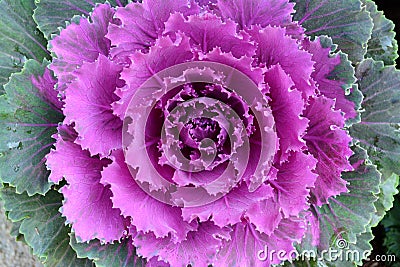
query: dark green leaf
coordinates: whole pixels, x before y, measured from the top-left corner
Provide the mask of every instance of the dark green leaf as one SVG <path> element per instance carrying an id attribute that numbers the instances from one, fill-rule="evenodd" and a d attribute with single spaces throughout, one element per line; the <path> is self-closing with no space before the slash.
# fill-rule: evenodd
<path id="1" fill-rule="evenodd" d="M 107 1 L 103 0 L 91 0 L 87 1 L 77 0 L 68 0 L 64 1 L 54 0 L 40 0 L 35 3 L 37 7 L 34 12 L 34 18 L 39 26 L 39 28 L 43 33 L 48 40 L 52 34 L 59 34 L 59 27 L 65 28 L 65 22 L 70 20 L 76 15 L 84 15 L 88 16 L 97 3 L 103 3 Z M 123 6 L 127 4 L 129 0 L 112 0 L 108 2 L 113 6 Z"/>
<path id="2" fill-rule="evenodd" d="M 122 243 L 106 244 L 102 245 L 99 240 L 94 240 L 87 243 L 78 243 L 73 235 L 71 235 L 70 243 L 72 247 L 77 253 L 78 257 L 88 258 L 93 260 L 97 267 L 107 267 L 111 266 L 126 267 L 144 267 L 146 263 L 144 259 L 137 256 L 134 248 L 131 239 L 125 239 L 120 242 Z"/>
<path id="3" fill-rule="evenodd" d="M 395 41 L 394 23 L 386 18 L 382 12 L 377 10 L 377 6 L 373 1 L 369 0 L 362 0 L 370 14 L 373 20 L 374 25 L 371 38 L 368 42 L 368 48 L 367 52 L 366 57 L 370 57 L 376 60 L 382 60 L 385 64 L 390 65 L 394 65 L 395 61 L 398 57 L 397 51 L 398 47 L 396 39 Z"/>
<path id="4" fill-rule="evenodd" d="M 48 179 L 48 171 L 44 163 L 45 157 L 54 141 L 51 136 L 56 130 L 57 123 L 63 120 L 62 114 L 43 98 L 36 87 L 32 85 L 31 78 L 43 75 L 47 63 L 40 64 L 32 59 L 26 62 L 22 72 L 11 76 L 9 83 L 5 86 L 6 94 L 0 97 L 0 180 L 13 186 L 16 187 L 18 194 L 25 191 L 30 195 L 37 193 L 43 194 L 51 188 Z"/>
<path id="5" fill-rule="evenodd" d="M 387 248 L 387 253 L 396 255 L 397 259 L 400 259 L 400 195 L 396 195 L 396 200 L 394 204 L 392 209 L 387 213 L 385 217 L 382 221 L 382 223 L 386 229 L 386 232 L 384 244 Z"/>
<path id="6" fill-rule="evenodd" d="M 302 0 L 292 0 L 290 1 L 296 3 L 295 8 L 296 12 L 293 17 L 305 28 L 308 35 L 314 36 L 327 35 L 331 37 L 335 43 L 339 45 L 339 49 L 349 55 L 349 59 L 355 64 L 363 60 L 366 50 L 366 44 L 370 38 L 373 26 L 372 21 L 369 14 L 359 0 L 310 0 L 306 1 Z"/>
<path id="7" fill-rule="evenodd" d="M 13 222 L 12 225 L 10 232 L 10 235 L 16 238 L 16 240 L 17 240 L 21 239 L 22 235 L 21 235 L 19 230 L 22 222 L 20 221 L 15 221 L 17 222 Z"/>
<path id="8" fill-rule="evenodd" d="M 45 266 L 52 266 L 62 267 L 67 266 L 86 267 L 93 266 L 91 261 L 86 259 L 78 259 L 74 251 L 69 244 L 69 235 L 70 229 L 65 224 L 65 220 L 58 211 L 62 203 L 62 195 L 53 190 L 49 191 L 45 196 L 37 195 L 29 197 L 27 194 L 16 194 L 15 188 L 7 187 L 0 190 L 0 195 L 4 203 L 4 207 L 8 214 L 9 219 L 20 224 L 19 232 L 24 235 L 25 242 L 32 248 L 33 254 L 38 256 L 38 258 L 44 262 Z"/>
<path id="9" fill-rule="evenodd" d="M 32 17 L 34 7 L 34 0 L 0 0 L 0 52 L 0 93 L 3 93 L 3 85 L 7 83 L 9 76 L 13 73 L 21 70 L 24 64 L 27 59 L 35 59 L 41 62 L 44 58 L 50 56 L 46 49 L 47 43 L 43 36 L 43 34 L 36 28 L 37 26 L 33 20 Z"/>

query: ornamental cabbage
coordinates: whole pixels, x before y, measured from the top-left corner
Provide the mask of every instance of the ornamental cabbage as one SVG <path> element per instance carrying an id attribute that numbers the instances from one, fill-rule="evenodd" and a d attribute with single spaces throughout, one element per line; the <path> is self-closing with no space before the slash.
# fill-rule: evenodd
<path id="1" fill-rule="evenodd" d="M 378 68 L 385 68 L 371 59 L 364 60 L 364 54 L 373 53 L 365 48 L 375 24 L 359 1 L 340 1 L 339 6 L 351 3 L 350 7 L 327 12 L 333 6 L 325 1 L 243 0 L 144 0 L 114 7 L 111 3 L 97 4 L 88 16 L 76 17 L 55 35 L 49 35 L 39 9 L 35 19 L 47 35 L 52 58 L 51 63 L 29 68 L 43 68 L 43 73 L 24 72 L 40 102 L 47 103 L 40 108 L 57 114 L 57 118 L 48 118 L 31 109 L 43 122 L 36 125 L 45 129 L 37 136 L 50 135 L 55 140 L 38 152 L 46 151 L 40 164 L 45 164 L 45 169 L 34 168 L 38 176 L 48 174 L 49 184 L 43 184 L 43 192 L 59 190 L 63 200 L 59 211 L 71 228 L 71 245 L 80 258 L 101 259 L 109 266 L 128 266 L 131 258 L 148 266 L 268 266 L 295 259 L 295 250 L 315 248 L 319 252 L 338 239 L 354 246 L 370 239 L 370 227 L 377 224 L 391 204 L 385 206 L 382 214 L 376 214 L 382 174 L 375 166 L 382 157 L 371 153 L 389 148 L 370 143 L 364 127 L 375 127 L 387 118 L 372 119 L 381 111 L 368 110 L 361 116 L 361 104 L 375 99 Z M 108 250 L 117 245 L 115 256 L 126 250 L 126 259 L 112 265 L 97 254 Z M 353 34 L 353 20 L 366 26 Z M 395 188 L 397 176 L 394 170 L 389 176 Z M 22 163 L 16 165 L 19 173 L 32 170 L 22 168 Z M 8 143 L 13 150 L 23 143 Z M 271 255 L 270 251 L 281 251 L 278 256 Z M 369 77 L 375 80 L 362 86 Z M 363 103 L 360 89 L 365 89 Z M 393 188 L 387 197 L 397 193 Z M 97 256 L 90 254 L 95 247 Z M 338 12 L 338 19 L 330 17 Z"/>
<path id="2" fill-rule="evenodd" d="M 47 157 L 47 166 L 51 171 L 50 180 L 56 184 L 64 178 L 68 184 L 61 189 L 65 199 L 61 211 L 78 239 L 83 243 L 96 238 L 107 244 L 130 237 L 139 255 L 149 260 L 153 258 L 177 266 L 191 264 L 195 266 L 266 265 L 255 257 L 257 251 L 267 245 L 269 249 L 292 251 L 304 235 L 312 215 L 308 210 L 311 204 L 322 205 L 331 197 L 347 191 L 346 183 L 339 174 L 354 169 L 349 162 L 351 139 L 344 128 L 346 120 L 357 116 L 356 106 L 346 95 L 346 81 L 325 78 L 342 62 L 340 56 L 330 54 L 330 47 L 324 48 L 321 39 L 309 40 L 300 25 L 292 21 L 293 4 L 283 1 L 223 1 L 207 5 L 181 0 L 177 1 L 145 1 L 114 10 L 108 4 L 98 5 L 87 22 L 83 17 L 78 25 L 71 24 L 49 43 L 56 56 L 50 66 L 58 79 L 58 89 L 63 95 L 65 119 L 57 134 L 55 148 Z M 159 97 L 159 90 L 140 86 L 162 70 L 182 63 L 203 61 L 220 63 L 239 70 L 250 78 L 260 92 L 250 103 L 238 92 L 231 92 L 215 69 L 208 70 L 212 83 L 202 82 L 190 83 L 189 73 L 182 73 L 185 83 Z M 122 144 L 123 121 L 128 118 L 126 134 L 132 133 L 130 144 Z M 244 138 L 249 144 L 241 149 L 251 155 L 245 163 L 237 154 L 244 143 Z M 204 150 L 210 149 L 214 148 L 214 158 L 208 164 Z M 173 154 L 178 147 L 183 157 Z M 176 126 L 179 135 L 169 133 Z M 213 142 L 207 144 L 200 142 L 205 138 Z M 269 263 L 280 263 L 279 259 L 272 259 Z M 152 197 L 167 192 L 169 196 Z M 146 118 L 146 109 L 152 109 Z M 162 139 L 163 129 L 167 137 Z"/>

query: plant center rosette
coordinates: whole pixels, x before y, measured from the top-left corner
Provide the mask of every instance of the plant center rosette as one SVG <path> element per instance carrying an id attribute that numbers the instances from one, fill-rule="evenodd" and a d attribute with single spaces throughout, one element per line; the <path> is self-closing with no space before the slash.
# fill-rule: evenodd
<path id="1" fill-rule="evenodd" d="M 222 1 L 148 0 L 141 3 L 131 3 L 124 7 L 113 8 L 106 4 L 97 5 L 89 20 L 82 18 L 78 24 L 70 24 L 49 43 L 55 57 L 49 67 L 56 74 L 57 81 L 48 76 L 42 78 L 37 87 L 56 84 L 65 119 L 58 129 L 55 147 L 48 155 L 46 165 L 51 172 L 49 180 L 59 184 L 64 178 L 67 184 L 61 188 L 64 199 L 62 210 L 79 243 L 97 239 L 106 244 L 126 239 L 139 255 L 148 260 L 148 265 L 195 266 L 268 266 L 293 257 L 294 246 L 308 233 L 313 232 L 313 243 L 318 244 L 319 224 L 309 206 L 326 204 L 328 199 L 348 191 L 341 172 L 354 170 L 349 161 L 351 140 L 345 126 L 357 117 L 357 104 L 350 100 L 351 86 L 343 79 L 330 79 L 329 75 L 342 63 L 343 57 L 332 54 L 326 37 L 312 40 L 304 34 L 302 27 L 292 20 L 293 4 L 286 1 Z M 281 257 L 260 261 L 256 254 L 266 247 L 271 250 L 288 252 Z M 60 107 L 58 97 L 50 93 L 47 98 Z"/>

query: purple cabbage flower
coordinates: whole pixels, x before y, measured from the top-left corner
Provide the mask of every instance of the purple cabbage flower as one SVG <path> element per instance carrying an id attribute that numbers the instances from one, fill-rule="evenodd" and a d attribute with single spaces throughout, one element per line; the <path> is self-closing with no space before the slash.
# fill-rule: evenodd
<path id="1" fill-rule="evenodd" d="M 301 23 L 293 20 L 294 4 L 284 0 L 227 0 L 209 1 L 165 0 L 144 0 L 143 3 L 132 3 L 115 9 L 108 4 L 97 5 L 88 19 L 81 17 L 78 23 L 71 23 L 49 42 L 54 56 L 50 68 L 58 79 L 53 78 L 47 71 L 44 76 L 34 82 L 49 103 L 66 116 L 54 137 L 57 143 L 46 158 L 51 182 L 58 184 L 65 178 L 66 184 L 61 189 L 64 199 L 61 212 L 80 243 L 98 239 L 105 245 L 128 239 L 127 246 L 136 248 L 136 253 L 147 260 L 149 266 L 208 266 L 268 266 L 293 257 L 290 253 L 305 235 L 312 233 L 314 246 L 319 242 L 319 220 L 309 207 L 325 205 L 329 199 L 348 191 L 347 184 L 340 173 L 355 169 L 359 163 L 349 164 L 351 139 L 345 128 L 345 124 L 358 117 L 357 106 L 349 96 L 353 89 L 346 79 L 330 79 L 329 75 L 343 62 L 344 58 L 331 52 L 331 46 L 325 46 L 326 37 L 312 39 L 306 35 Z M 256 254 L 267 246 L 271 250 L 287 252 L 284 257 L 259 261 Z"/>

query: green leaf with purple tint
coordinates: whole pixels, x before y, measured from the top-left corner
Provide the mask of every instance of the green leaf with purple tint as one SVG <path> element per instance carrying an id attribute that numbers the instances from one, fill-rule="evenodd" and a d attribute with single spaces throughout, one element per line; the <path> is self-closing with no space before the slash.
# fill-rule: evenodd
<path id="1" fill-rule="evenodd" d="M 354 155 L 349 159 L 355 171 L 342 173 L 342 178 L 348 182 L 348 192 L 334 198 L 330 198 L 329 203 L 320 207 L 312 206 L 312 227 L 317 227 L 317 231 L 310 230 L 298 248 L 299 253 L 306 250 L 310 250 L 314 251 L 314 255 L 322 257 L 326 266 L 349 267 L 361 263 L 362 259 L 362 252 L 373 249 L 369 243 L 373 237 L 371 233 L 371 224 L 373 215 L 376 211 L 374 203 L 376 204 L 381 176 L 376 167 L 369 162 L 367 152 L 358 146 L 353 147 Z M 343 254 L 358 251 L 359 258 L 353 258 L 348 261 L 334 260 L 336 254 L 322 253 L 328 249 L 339 251 L 343 251 Z"/>
<path id="2" fill-rule="evenodd" d="M 398 57 L 397 50 L 398 52 L 398 45 L 395 36 L 394 28 L 395 26 L 393 22 L 385 17 L 383 12 L 377 10 L 377 6 L 373 1 L 369 0 L 362 0 L 370 14 L 373 20 L 374 25 L 371 38 L 368 42 L 367 46 L 368 45 L 366 57 L 374 58 L 372 59 L 377 60 L 382 60 L 385 64 L 390 65 L 394 65 L 395 61 Z"/>
<path id="3" fill-rule="evenodd" d="M 393 173 L 400 175 L 400 166 L 398 163 L 400 160 L 400 71 L 396 70 L 394 66 L 384 66 L 383 62 L 369 59 L 362 62 L 358 67 L 356 71 L 356 75 L 358 79 L 358 85 L 364 96 L 362 107 L 364 111 L 361 116 L 361 122 L 352 126 L 350 130 L 352 137 L 359 140 L 361 145 L 367 149 L 371 161 L 376 164 L 385 177 L 390 177 Z"/>
<path id="4" fill-rule="evenodd" d="M 360 1 L 356 0 L 290 0 L 296 3 L 295 8 L 296 12 L 294 18 L 306 29 L 305 33 L 311 36 L 329 35 L 342 51 L 349 55 L 349 59 L 355 64 L 362 61 L 367 50 L 366 45 L 371 36 L 373 25 L 371 17 Z"/>
<path id="5" fill-rule="evenodd" d="M 355 146 L 353 149 L 355 153 L 350 159 L 350 161 L 355 170 L 350 172 L 343 173 L 342 176 L 348 183 L 349 192 L 341 195 L 335 198 L 331 198 L 328 204 L 316 209 L 316 213 L 321 231 L 319 248 L 325 249 L 332 245 L 332 238 L 336 239 L 339 238 L 345 239 L 349 244 L 355 244 L 360 234 L 370 231 L 370 224 L 375 208 L 374 204 L 377 200 L 376 194 L 378 194 L 381 175 L 377 170 L 375 166 L 369 163 L 367 154 L 365 150 Z"/>
<path id="6" fill-rule="evenodd" d="M 70 229 L 65 224 L 65 220 L 58 211 L 62 204 L 62 195 L 53 190 L 47 193 L 45 196 L 37 195 L 29 197 L 27 194 L 17 194 L 14 188 L 10 187 L 0 188 L 0 196 L 4 203 L 4 207 L 8 214 L 8 218 L 15 223 L 20 224 L 19 231 L 24 237 L 25 242 L 32 248 L 34 254 L 43 262 L 45 266 L 58 267 L 76 266 L 83 267 L 90 267 L 94 265 L 89 259 L 79 259 L 74 251 L 69 244 L 70 237 L 69 236 Z"/>
<path id="7" fill-rule="evenodd" d="M 93 240 L 88 243 L 78 243 L 76 240 L 74 235 L 71 235 L 70 243 L 72 247 L 80 258 L 88 258 L 94 261 L 97 267 L 107 267 L 111 266 L 128 267 L 126 266 L 135 267 L 142 267 L 146 266 L 146 260 L 136 255 L 136 250 L 133 245 L 131 239 L 124 239 L 120 242 L 116 242 L 113 244 L 106 244 L 102 245 L 99 240 Z"/>
<path id="8" fill-rule="evenodd" d="M 27 192 L 29 196 L 38 193 L 43 194 L 49 190 L 50 186 L 48 179 L 48 171 L 45 165 L 45 157 L 49 152 L 54 141 L 51 137 L 56 131 L 57 124 L 64 119 L 60 109 L 62 103 L 57 98 L 57 93 L 54 88 L 55 81 L 48 69 L 46 69 L 47 61 L 41 64 L 34 60 L 29 60 L 26 63 L 22 72 L 12 75 L 8 84 L 4 85 L 6 93 L 0 97 L 0 180 L 16 188 L 17 193 Z"/>
<path id="9" fill-rule="evenodd" d="M 383 218 L 388 210 L 390 210 L 393 206 L 394 201 L 394 197 L 398 192 L 397 187 L 399 183 L 399 176 L 393 173 L 389 176 L 382 174 L 382 180 L 380 184 L 380 191 L 378 195 L 379 198 L 377 202 L 375 202 L 376 212 L 373 216 L 371 223 L 373 227 L 377 225 Z"/>
<path id="10" fill-rule="evenodd" d="M 75 15 L 84 15 L 88 18 L 90 13 L 97 3 L 103 3 L 107 0 L 89 0 L 85 1 L 79 0 L 68 0 L 64 1 L 52 0 L 40 0 L 35 2 L 37 7 L 34 12 L 34 18 L 39 28 L 44 34 L 47 39 L 51 39 L 51 34 L 59 34 L 59 27 L 65 28 L 66 24 L 66 21 L 70 21 Z M 108 2 L 113 6 L 122 6 L 126 5 L 130 1 L 126 0 L 112 0 Z"/>
<path id="11" fill-rule="evenodd" d="M 10 75 L 21 70 L 26 60 L 33 59 L 40 61 L 49 56 L 49 53 L 46 49 L 46 41 L 41 32 L 37 30 L 37 26 L 32 18 L 34 6 L 34 0 L 1 0 L 0 3 L 0 65 L 0 93 L 3 93 L 3 85 L 7 83 Z"/>

